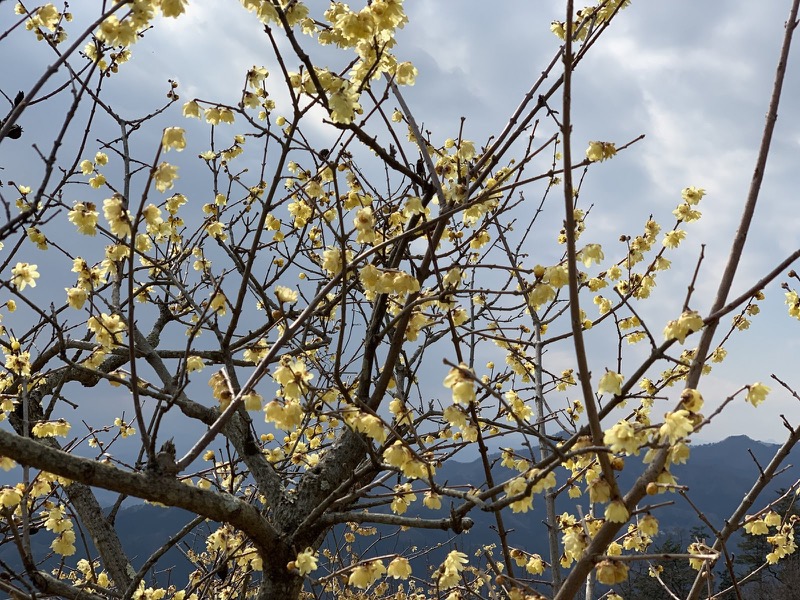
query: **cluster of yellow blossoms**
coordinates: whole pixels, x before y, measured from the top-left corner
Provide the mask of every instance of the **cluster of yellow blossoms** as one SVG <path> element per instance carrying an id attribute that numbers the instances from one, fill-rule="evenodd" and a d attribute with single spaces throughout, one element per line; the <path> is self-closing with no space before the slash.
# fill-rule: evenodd
<path id="1" fill-rule="evenodd" d="M 61 506 L 51 505 L 48 511 L 45 511 L 47 518 L 45 522 L 46 529 L 58 534 L 56 538 L 51 544 L 51 548 L 57 553 L 64 556 L 71 556 L 77 551 L 74 544 L 76 537 L 72 521 L 65 514 L 65 509 Z"/>
<path id="2" fill-rule="evenodd" d="M 88 329 L 94 333 L 96 342 L 106 351 L 121 343 L 121 335 L 127 328 L 121 317 L 117 314 L 109 315 L 105 313 L 101 313 L 100 317 L 94 316 L 90 317 L 87 322 Z"/>
<path id="3" fill-rule="evenodd" d="M 474 377 L 470 375 L 471 371 L 468 366 L 462 363 L 457 367 L 451 368 L 444 381 L 444 386 L 452 390 L 452 394 L 453 402 L 457 404 L 469 404 L 476 401 L 476 394 L 474 384 Z"/>
<path id="4" fill-rule="evenodd" d="M 218 556 L 222 554 L 242 568 L 251 569 L 255 571 L 262 571 L 263 563 L 261 556 L 249 542 L 244 534 L 236 530 L 229 525 L 221 525 L 206 538 L 206 549 L 209 554 Z"/>
<path id="5" fill-rule="evenodd" d="M 578 10 L 573 18 L 572 23 L 571 37 L 574 41 L 581 42 L 585 41 L 590 32 L 597 26 L 607 22 L 619 11 L 625 8 L 630 4 L 630 0 L 605 0 L 597 3 L 597 6 L 587 6 Z M 560 40 L 566 40 L 566 23 L 561 21 L 552 21 L 550 29 Z"/>
<path id="6" fill-rule="evenodd" d="M 447 556 L 438 571 L 438 584 L 442 587 L 450 587 L 458 584 L 461 579 L 461 574 L 465 567 L 469 562 L 467 555 L 460 551 L 452 550 Z"/>
<path id="7" fill-rule="evenodd" d="M 18 340 L 11 338 L 8 346 L 3 346 L 3 352 L 5 356 L 5 368 L 9 370 L 13 374 L 25 377 L 31 376 L 30 353 L 28 350 L 22 350 L 21 345 Z"/>
<path id="8" fill-rule="evenodd" d="M 383 458 L 387 465 L 400 469 L 404 476 L 410 479 L 421 478 L 426 479 L 435 474 L 435 469 L 433 465 L 422 460 L 407 446 L 398 440 L 384 450 L 383 454 Z"/>
<path id="9" fill-rule="evenodd" d="M 358 12 L 354 12 L 346 3 L 333 2 L 323 15 L 325 22 L 318 22 L 309 16 L 308 6 L 301 2 L 281 2 L 281 9 L 289 27 L 299 26 L 304 34 L 317 36 L 321 45 L 334 44 L 341 48 L 351 48 L 356 52 L 357 58 L 346 79 L 329 70 L 315 67 L 313 72 L 290 73 L 290 81 L 297 92 L 313 97 L 322 96 L 321 100 L 329 112 L 332 121 L 336 123 L 351 123 L 363 110 L 359 101 L 365 79 L 382 77 L 383 73 L 391 77 L 400 85 L 413 85 L 417 70 L 409 62 L 398 62 L 389 50 L 394 44 L 394 33 L 408 21 L 402 7 L 402 0 L 377 0 L 369 3 Z M 242 0 L 243 7 L 255 13 L 263 23 L 283 25 L 276 6 L 270 0 Z M 259 101 L 253 100 L 251 104 L 255 105 Z"/>
<path id="10" fill-rule="evenodd" d="M 541 575 L 547 566 L 542 558 L 539 554 L 529 554 L 517 548 L 511 550 L 510 554 L 516 565 L 520 567 L 524 567 L 527 572 L 533 575 Z"/>
<path id="11" fill-rule="evenodd" d="M 677 320 L 673 320 L 668 323 L 664 330 L 664 336 L 666 340 L 677 339 L 682 345 L 687 335 L 699 331 L 704 325 L 703 320 L 699 313 L 695 311 L 684 311 Z"/>
<path id="12" fill-rule="evenodd" d="M 766 559 L 769 564 L 774 564 L 783 558 L 794 553 L 798 549 L 795 540 L 795 528 L 799 517 L 793 514 L 784 520 L 774 511 L 770 510 L 762 516 L 757 518 L 747 517 L 744 528 L 749 535 L 765 535 L 767 541 L 772 547 L 771 551 L 767 553 Z M 770 529 L 774 529 L 774 533 L 769 535 Z"/>
<path id="13" fill-rule="evenodd" d="M 531 469 L 524 476 L 512 478 L 504 486 L 504 491 L 507 498 L 522 497 L 513 501 L 509 505 L 513 512 L 522 512 L 524 513 L 533 508 L 533 495 L 552 488 L 556 486 L 556 478 L 554 472 L 550 471 L 542 475 L 538 469 Z"/>

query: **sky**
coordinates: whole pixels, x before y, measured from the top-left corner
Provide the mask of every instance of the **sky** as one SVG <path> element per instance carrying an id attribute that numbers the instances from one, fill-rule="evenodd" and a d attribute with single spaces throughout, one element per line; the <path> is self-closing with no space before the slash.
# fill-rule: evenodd
<path id="1" fill-rule="evenodd" d="M 747 191 L 759 142 L 789 2 L 667 0 L 634 0 L 575 73 L 574 140 L 579 153 L 590 140 L 613 141 L 620 145 L 644 133 L 646 139 L 591 172 L 582 190 L 582 199 L 595 206 L 589 226 L 592 240 L 612 244 L 621 233 L 637 234 L 650 213 L 667 223 L 684 187 L 695 186 L 708 190 L 700 208 L 704 218 L 689 227 L 689 236 L 645 312 L 659 324 L 677 316 L 702 243 L 706 249 L 692 308 L 702 311 L 709 307 Z M 563 20 L 563 2 L 553 0 L 488 2 L 472 0 L 406 0 L 409 22 L 398 36 L 398 57 L 412 61 L 420 71 L 415 86 L 403 92 L 411 108 L 436 140 L 454 137 L 464 116 L 465 137 L 481 144 L 502 128 L 528 88 L 559 47 L 559 40 L 548 31 L 551 20 Z M 108 86 L 109 98 L 122 114 L 138 114 L 162 103 L 169 76 L 179 81 L 182 98 L 198 97 L 236 103 L 246 70 L 255 63 L 268 63 L 270 54 L 260 24 L 235 1 L 190 0 L 188 13 L 178 21 L 161 21 L 134 49 L 134 58 Z M 743 290 L 797 247 L 800 218 L 792 212 L 800 154 L 800 106 L 790 100 L 800 96 L 800 49 L 793 47 L 778 124 L 755 221 L 734 291 Z M 777 376 L 800 390 L 800 372 L 796 368 L 800 323 L 787 316 L 780 280 L 767 289 L 761 315 L 729 344 L 729 359 L 704 380 L 701 389 L 710 408 L 743 385 Z M 695 440 L 713 441 L 740 434 L 767 441 L 781 441 L 780 413 L 800 424 L 800 402 L 772 381 L 773 394 L 758 411 L 740 398 Z M 3 90 L 10 95 L 28 88 L 52 57 L 23 31 L 0 45 L 0 51 L 15 50 L 13 63 L 4 59 Z M 27 146 L 0 145 L 0 164 L 15 172 L 33 158 L 30 141 L 45 135 L 54 115 L 31 111 L 22 118 Z M 12 3 L 0 4 L 0 24 L 11 18 Z M 177 109 L 162 122 L 186 126 Z M 319 128 L 319 143 L 332 139 L 329 131 Z"/>

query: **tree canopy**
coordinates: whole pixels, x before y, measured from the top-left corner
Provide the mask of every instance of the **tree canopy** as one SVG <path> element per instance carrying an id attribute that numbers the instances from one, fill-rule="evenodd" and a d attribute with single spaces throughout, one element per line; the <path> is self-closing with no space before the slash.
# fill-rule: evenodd
<path id="1" fill-rule="evenodd" d="M 632 565 L 679 565 L 648 584 L 688 598 L 711 597 L 711 570 L 728 570 L 732 594 L 740 593 L 728 543 L 735 531 L 767 536 L 764 561 L 774 564 L 795 552 L 793 518 L 758 499 L 800 436 L 800 428 L 784 418 L 785 441 L 725 523 L 707 523 L 713 537 L 657 544 L 659 507 L 678 496 L 690 497 L 670 469 L 692 458 L 690 440 L 734 402 L 761 406 L 774 387 L 797 398 L 790 381 L 737 381 L 738 391 L 724 397 L 702 383 L 782 278 L 790 328 L 800 316 L 794 249 L 733 293 L 763 179 L 799 6 L 793 0 L 786 26 L 751 186 L 742 192 L 740 222 L 723 269 L 709 274 L 700 255 L 682 280 L 685 292 L 658 288 L 704 206 L 704 182 L 675 181 L 675 210 L 653 210 L 634 234 L 619 230 L 621 245 L 601 244 L 592 226 L 616 209 L 582 192 L 584 184 L 644 139 L 585 140 L 574 135 L 573 100 L 584 62 L 630 9 L 628 0 L 601 0 L 581 8 L 564 1 L 562 20 L 531 24 L 531 36 L 554 36 L 558 43 L 501 127 L 486 139 L 470 139 L 465 124 L 481 115 L 457 115 L 450 137 L 441 139 L 426 129 L 426 106 L 412 106 L 403 95 L 419 74 L 397 37 L 408 21 L 402 0 L 372 0 L 355 5 L 278 0 L 219 3 L 219 12 L 237 10 L 264 34 L 239 87 L 220 99 L 181 82 L 173 72 L 192 57 L 175 48 L 148 82 L 126 79 L 126 70 L 156 32 L 184 26 L 195 0 L 133 0 L 101 3 L 0 5 L 6 54 L 35 46 L 41 69 L 29 90 L 2 79 L 8 109 L 0 127 L 0 159 L 25 146 L 36 160 L 0 172 L 2 319 L 0 466 L 9 473 L 0 494 L 3 541 L 19 556 L 19 568 L 0 563 L 0 589 L 19 598 L 407 598 L 619 598 Z M 187 510 L 196 517 L 137 570 L 113 519 L 128 498 Z M 188 580 L 161 585 L 152 574 L 164 551 L 183 543 L 204 520 L 212 524 L 205 541 L 184 551 L 194 570 Z M 491 514 L 494 543 L 467 554 L 462 541 L 478 514 Z M 521 539 L 508 524 L 535 506 L 544 506 L 542 540 Z M 130 106 L 119 92 L 143 85 L 166 88 L 161 105 Z M 457 481 L 442 476 L 444 464 L 479 456 L 482 471 Z M 404 545 L 409 529 L 449 532 L 443 547 Z M 717 281 L 709 309 L 701 311 L 696 289 L 700 274 Z M 641 309 L 656 297 L 669 305 L 670 318 L 660 322 Z M 50 540 L 47 552 L 31 544 L 31 536 L 44 528 Z M 390 546 L 370 541 L 376 530 L 395 539 Z M 575 500 L 578 510 L 558 512 L 557 501 Z M 636 473 L 632 487 L 618 483 L 622 471 Z M 44 133 L 31 123 L 44 118 L 55 124 Z"/>

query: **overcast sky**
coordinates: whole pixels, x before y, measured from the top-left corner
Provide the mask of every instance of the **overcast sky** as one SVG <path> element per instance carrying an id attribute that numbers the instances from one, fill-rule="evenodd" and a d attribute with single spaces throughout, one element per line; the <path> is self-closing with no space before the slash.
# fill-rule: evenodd
<path id="1" fill-rule="evenodd" d="M 575 74 L 575 146 L 581 153 L 589 139 L 624 143 L 643 133 L 647 137 L 629 151 L 591 171 L 581 197 L 596 207 L 589 225 L 591 240 L 612 243 L 622 232 L 636 236 L 650 213 L 666 224 L 684 186 L 705 187 L 701 222 L 690 225 L 688 238 L 680 253 L 674 255 L 675 269 L 662 280 L 648 313 L 666 319 L 677 316 L 702 242 L 707 248 L 693 309 L 707 309 L 734 232 L 754 164 L 789 2 L 736 0 L 640 0 L 626 9 Z M 481 144 L 498 132 L 560 43 L 548 30 L 552 19 L 563 19 L 563 2 L 553 0 L 488 2 L 484 0 L 406 0 L 410 22 L 400 34 L 397 55 L 420 69 L 416 85 L 404 92 L 414 112 L 438 140 L 456 136 L 461 115 L 467 118 L 464 136 Z M 110 85 L 112 104 L 124 114 L 141 114 L 162 102 L 169 76 L 181 82 L 181 95 L 237 103 L 245 71 L 254 64 L 271 63 L 261 26 L 235 2 L 190 0 L 187 16 L 159 23 L 134 49 L 134 59 Z M 756 220 L 735 289 L 744 289 L 798 246 L 799 217 L 795 212 L 800 145 L 800 59 L 796 43 L 790 61 L 783 102 Z M 787 316 L 779 281 L 769 289 L 760 314 L 749 330 L 733 337 L 727 362 L 703 381 L 702 390 L 711 407 L 743 384 L 768 380 L 772 372 L 800 390 L 800 371 L 797 366 L 800 324 Z M 780 440 L 783 436 L 778 413 L 800 424 L 800 404 L 772 382 L 773 393 L 759 411 L 740 400 L 699 437 L 706 442 L 738 433 L 765 440 Z M 27 34 L 18 36 L 18 50 L 11 65 L 8 42 L 3 44 L 3 90 L 9 95 L 28 86 L 53 58 Z M 28 113 L 22 119 L 28 143 L 47 126 L 47 115 Z M 26 154 L 4 142 L 0 148 L 0 165 L 19 167 Z M 13 3 L 0 4 L 0 24 L 11 18 Z M 167 124 L 186 125 L 176 110 Z"/>

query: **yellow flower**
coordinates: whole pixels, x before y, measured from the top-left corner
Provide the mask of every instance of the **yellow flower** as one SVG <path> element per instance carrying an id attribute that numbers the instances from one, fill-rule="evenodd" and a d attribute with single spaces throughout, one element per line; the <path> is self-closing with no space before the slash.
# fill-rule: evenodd
<path id="1" fill-rule="evenodd" d="M 528 573 L 535 575 L 540 575 L 544 572 L 545 564 L 542 558 L 539 554 L 534 554 L 530 556 L 525 565 L 525 568 Z"/>
<path id="2" fill-rule="evenodd" d="M 135 429 L 128 424 L 124 422 L 121 418 L 117 417 L 114 421 L 115 426 L 119 427 L 121 436 L 125 438 L 135 435 Z"/>
<path id="3" fill-rule="evenodd" d="M 4 487 L 0 492 L 0 505 L 7 508 L 14 508 L 20 503 L 22 496 L 17 489 L 9 487 Z"/>
<path id="4" fill-rule="evenodd" d="M 596 503 L 604 503 L 609 501 L 611 496 L 611 486 L 602 476 L 591 480 L 588 484 L 588 489 L 590 501 Z"/>
<path id="5" fill-rule="evenodd" d="M 227 310 L 226 297 L 224 293 L 217 291 L 210 301 L 210 306 L 211 310 L 215 311 L 218 315 L 223 316 L 226 314 Z"/>
<path id="6" fill-rule="evenodd" d="M 694 426 L 689 417 L 689 412 L 686 410 L 679 410 L 665 414 L 665 423 L 660 428 L 659 433 L 662 439 L 668 439 L 670 444 L 674 444 L 681 439 L 693 431 Z"/>
<path id="7" fill-rule="evenodd" d="M 649 513 L 648 513 L 638 522 L 638 528 L 641 533 L 650 536 L 655 536 L 658 532 L 658 522 L 656 518 Z"/>
<path id="8" fill-rule="evenodd" d="M 127 258 L 130 254 L 130 250 L 128 246 L 121 244 L 114 244 L 106 247 L 105 252 L 105 257 L 109 263 L 115 263 Z"/>
<path id="9" fill-rule="evenodd" d="M 97 341 L 104 349 L 109 350 L 113 346 L 120 343 L 120 333 L 126 330 L 126 326 L 118 314 L 110 315 L 102 312 L 99 318 L 95 316 L 89 318 L 87 325 L 88 329 L 94 333 Z"/>
<path id="10" fill-rule="evenodd" d="M 53 437 L 57 436 L 66 437 L 72 427 L 68 422 L 63 419 L 36 423 L 32 429 L 33 435 L 37 437 Z"/>
<path id="11" fill-rule="evenodd" d="M 67 302 L 70 307 L 79 310 L 82 308 L 87 298 L 87 291 L 81 288 L 75 287 L 70 288 L 65 288 L 67 295 Z"/>
<path id="12" fill-rule="evenodd" d="M 233 124 L 235 119 L 234 114 L 229 108 L 225 107 L 219 107 L 219 120 L 224 123 Z"/>
<path id="13" fill-rule="evenodd" d="M 65 556 L 71 556 L 76 552 L 76 548 L 74 544 L 76 536 L 73 530 L 69 529 L 61 533 L 50 545 L 51 549 L 58 554 Z"/>
<path id="14" fill-rule="evenodd" d="M 586 284 L 588 285 L 590 290 L 594 292 L 598 292 L 604 288 L 604 287 L 608 287 L 608 283 L 605 279 L 601 279 L 598 277 L 592 277 Z"/>
<path id="15" fill-rule="evenodd" d="M 744 528 L 747 533 L 751 535 L 765 535 L 769 533 L 769 529 L 767 523 L 762 519 L 755 519 L 748 522 L 744 525 Z"/>
<path id="16" fill-rule="evenodd" d="M 308 547 L 302 552 L 298 554 L 295 560 L 295 566 L 299 571 L 301 576 L 305 576 L 318 568 L 318 555 L 314 552 L 312 548 Z"/>
<path id="17" fill-rule="evenodd" d="M 565 40 L 565 27 L 564 23 L 555 20 L 551 22 L 550 30 L 560 39 Z"/>
<path id="18" fill-rule="evenodd" d="M 191 100 L 183 105 L 182 113 L 184 117 L 191 118 L 199 118 L 201 117 L 199 105 L 196 100 Z"/>
<path id="19" fill-rule="evenodd" d="M 374 230 L 375 222 L 373 212 L 371 207 L 367 206 L 362 208 L 358 211 L 354 220 L 354 224 L 358 232 L 356 243 L 370 243 L 374 241 L 376 235 Z"/>
<path id="20" fill-rule="evenodd" d="M 587 159 L 593 162 L 600 162 L 614 156 L 617 151 L 615 145 L 610 142 L 591 141 L 586 151 L 586 155 Z"/>
<path id="21" fill-rule="evenodd" d="M 612 305 L 610 301 L 601 295 L 597 295 L 592 301 L 598 306 L 598 310 L 601 315 L 605 314 L 611 311 Z"/>
<path id="22" fill-rule="evenodd" d="M 712 550 L 705 545 L 699 542 L 693 542 L 687 547 L 687 552 L 694 555 L 701 554 L 707 554 Z M 703 568 L 707 561 L 701 558 L 689 558 L 690 565 L 693 569 L 698 571 Z"/>
<path id="23" fill-rule="evenodd" d="M 40 276 L 37 265 L 32 265 L 26 262 L 18 262 L 12 269 L 13 281 L 13 285 L 20 291 L 24 290 L 26 286 L 36 287 L 36 281 Z"/>
<path id="24" fill-rule="evenodd" d="M 426 508 L 433 510 L 437 510 L 441 508 L 441 496 L 433 491 L 428 491 L 424 493 L 423 504 Z"/>
<path id="25" fill-rule="evenodd" d="M 216 220 L 212 220 L 206 227 L 206 231 L 212 238 L 219 239 L 223 241 L 228 237 L 224 234 L 225 224 Z"/>
<path id="26" fill-rule="evenodd" d="M 185 130 L 179 127 L 169 127 L 164 130 L 162 138 L 162 146 L 165 152 L 174 149 L 181 152 L 186 147 Z"/>
<path id="27" fill-rule="evenodd" d="M 535 286 L 528 295 L 528 300 L 535 310 L 537 310 L 543 305 L 555 298 L 556 293 L 553 287 L 549 284 L 539 282 Z"/>
<path id="28" fill-rule="evenodd" d="M 638 454 L 640 448 L 646 441 L 646 437 L 638 433 L 630 422 L 623 420 L 620 421 L 604 433 L 604 444 L 608 445 L 613 453 L 624 452 L 627 454 Z"/>
<path id="29" fill-rule="evenodd" d="M 698 220 L 702 216 L 701 212 L 694 209 L 687 203 L 683 203 L 676 208 L 673 213 L 679 221 L 686 222 L 693 222 Z"/>
<path id="30" fill-rule="evenodd" d="M 396 82 L 400 85 L 414 85 L 418 72 L 411 62 L 402 62 L 397 65 L 395 71 Z"/>
<path id="31" fill-rule="evenodd" d="M 400 468 L 403 464 L 411 459 L 411 454 L 399 440 L 397 440 L 390 446 L 383 451 L 383 459 L 388 465 Z"/>
<path id="32" fill-rule="evenodd" d="M 160 6 L 163 16 L 176 18 L 185 12 L 186 8 L 187 0 L 161 0 Z"/>
<path id="33" fill-rule="evenodd" d="M 275 294 L 278 299 L 281 303 L 293 303 L 297 302 L 298 298 L 298 293 L 290 288 L 282 286 L 276 286 L 275 290 Z"/>
<path id="34" fill-rule="evenodd" d="M 383 422 L 379 417 L 369 414 L 360 414 L 354 422 L 354 428 L 356 432 L 364 433 L 381 444 L 387 439 L 387 431 L 383 426 Z"/>
<path id="35" fill-rule="evenodd" d="M 396 495 L 394 497 L 390 506 L 391 510 L 396 514 L 404 514 L 412 502 L 416 499 L 416 495 L 411 490 L 411 483 L 406 483 L 404 484 L 396 485 L 394 489 Z"/>
<path id="36" fill-rule="evenodd" d="M 117 45 L 128 46 L 134 43 L 137 40 L 136 31 L 128 18 L 121 22 L 116 15 L 111 15 L 102 22 L 96 34 L 98 38 L 108 43 L 109 47 Z"/>
<path id="37" fill-rule="evenodd" d="M 15 339 L 11 337 L 11 351 L 3 349 L 6 357 L 5 367 L 11 372 L 25 377 L 30 376 L 31 372 L 30 363 L 30 353 L 27 351 L 21 351 L 19 342 Z"/>
<path id="38" fill-rule="evenodd" d="M 163 193 L 167 190 L 172 188 L 174 180 L 178 178 L 177 172 L 178 168 L 165 162 L 161 162 L 153 173 L 153 178 L 157 190 Z"/>
<path id="39" fill-rule="evenodd" d="M 477 399 L 472 378 L 465 374 L 464 371 L 471 372 L 471 370 L 462 362 L 458 368 L 451 368 L 443 383 L 444 386 L 452 390 L 453 402 L 458 403 L 469 404 Z"/>
<path id="40" fill-rule="evenodd" d="M 774 511 L 770 510 L 766 515 L 764 515 L 763 519 L 767 526 L 773 527 L 777 527 L 782 524 L 782 519 L 780 515 Z"/>
<path id="41" fill-rule="evenodd" d="M 789 307 L 788 312 L 790 316 L 800 319 L 800 299 L 796 291 L 790 291 L 785 293 L 785 302 Z"/>
<path id="42" fill-rule="evenodd" d="M 98 220 L 98 213 L 94 204 L 90 202 L 84 203 L 78 201 L 68 213 L 68 218 L 78 229 L 79 233 L 92 236 L 96 235 L 96 228 Z"/>
<path id="43" fill-rule="evenodd" d="M 140 233 L 136 235 L 136 251 L 139 252 L 144 253 L 153 248 L 153 242 L 150 238 L 146 233 Z"/>
<path id="44" fill-rule="evenodd" d="M 607 371 L 602 376 L 598 385 L 598 394 L 607 393 L 617 395 L 621 395 L 621 385 L 624 379 L 624 376 L 615 372 Z"/>
<path id="45" fill-rule="evenodd" d="M 192 355 L 187 358 L 186 362 L 186 366 L 187 372 L 198 372 L 203 370 L 205 366 L 203 360 L 200 356 Z"/>
<path id="46" fill-rule="evenodd" d="M 770 391 L 770 388 L 762 383 L 756 382 L 748 387 L 747 399 L 752 405 L 757 407 L 760 403 L 764 401 Z"/>
<path id="47" fill-rule="evenodd" d="M 701 410 L 704 402 L 702 396 L 699 391 L 695 389 L 687 388 L 681 394 L 681 406 L 690 412 L 697 413 Z"/>
<path id="48" fill-rule="evenodd" d="M 606 507 L 605 516 L 606 521 L 616 523 L 626 523 L 630 517 L 629 512 L 623 502 L 619 500 L 614 500 Z"/>
<path id="49" fill-rule="evenodd" d="M 439 578 L 438 582 L 441 587 L 449 587 L 457 585 L 461 578 L 460 572 L 464 570 L 464 565 L 468 564 L 468 558 L 465 553 L 453 550 L 447 556 L 439 571 Z"/>
<path id="50" fill-rule="evenodd" d="M 305 226 L 313 213 L 313 208 L 300 198 L 288 205 L 289 212 L 294 218 L 293 224 L 295 228 L 301 228 Z"/>
<path id="51" fill-rule="evenodd" d="M 599 265 L 604 258 L 604 254 L 600 244 L 589 244 L 578 253 L 578 258 L 587 268 L 591 266 L 592 263 Z"/>
<path id="52" fill-rule="evenodd" d="M 253 346 L 245 350 L 242 357 L 249 362 L 256 364 L 258 363 L 267 355 L 268 349 L 266 341 L 262 339 Z"/>
<path id="53" fill-rule="evenodd" d="M 342 269 L 342 257 L 341 250 L 336 247 L 328 247 L 323 252 L 323 260 L 322 267 L 327 271 L 329 275 L 336 275 L 340 273 Z"/>
<path id="54" fill-rule="evenodd" d="M 105 176 L 101 174 L 97 174 L 97 175 L 89 180 L 90 187 L 94 189 L 98 189 L 103 186 L 106 182 Z"/>
<path id="55" fill-rule="evenodd" d="M 116 193 L 112 198 L 103 200 L 103 212 L 112 233 L 119 237 L 129 237 L 131 234 L 131 224 L 130 213 L 124 207 L 123 198 Z"/>
<path id="56" fill-rule="evenodd" d="M 676 339 L 682 344 L 684 343 L 686 336 L 700 330 L 704 324 L 703 319 L 697 311 L 684 311 L 678 319 L 670 321 L 664 329 L 664 335 L 666 340 Z"/>
<path id="57" fill-rule="evenodd" d="M 556 266 L 549 267 L 545 270 L 544 281 L 556 288 L 561 288 L 568 284 L 569 280 L 567 267 L 564 265 L 554 265 Z"/>
<path id="58" fill-rule="evenodd" d="M 396 579 L 407 579 L 411 574 L 412 570 L 408 559 L 398 556 L 391 561 L 388 567 L 387 572 L 388 575 Z"/>
<path id="59" fill-rule="evenodd" d="M 602 560 L 595 566 L 597 580 L 601 583 L 607 585 L 612 585 L 617 583 L 621 583 L 627 580 L 629 567 L 623 561 L 613 560 Z"/>
<path id="60" fill-rule="evenodd" d="M 504 486 L 504 490 L 507 497 L 511 497 L 526 493 L 527 489 L 527 480 L 523 477 L 517 477 L 512 479 Z M 509 505 L 514 513 L 520 512 L 525 513 L 532 508 L 533 497 L 530 493 L 513 502 Z"/>
<path id="61" fill-rule="evenodd" d="M 292 400 L 282 404 L 275 399 L 264 407 L 264 421 L 268 423 L 274 423 L 277 428 L 285 431 L 289 431 L 296 428 L 303 421 L 303 408 L 297 400 Z"/>
<path id="62" fill-rule="evenodd" d="M 686 236 L 686 232 L 683 230 L 672 230 L 667 232 L 663 241 L 663 245 L 668 248 L 676 248 L 680 243 Z"/>
<path id="63" fill-rule="evenodd" d="M 32 20 L 25 26 L 31 29 L 38 27 L 44 27 L 54 32 L 61 15 L 52 3 L 49 3 L 36 9 L 33 13 Z"/>
<path id="64" fill-rule="evenodd" d="M 684 200 L 691 205 L 697 205 L 702 198 L 706 194 L 705 189 L 701 188 L 691 187 L 687 187 L 682 190 L 681 195 Z"/>
<path id="65" fill-rule="evenodd" d="M 256 89 L 269 75 L 268 70 L 264 66 L 259 67 L 254 65 L 247 73 L 247 77 L 248 85 Z"/>
<path id="66" fill-rule="evenodd" d="M 360 114 L 363 110 L 358 101 L 359 97 L 356 86 L 346 80 L 342 80 L 338 89 L 331 94 L 329 98 L 329 105 L 331 113 L 331 120 L 335 123 L 350 123 L 356 114 Z"/>
<path id="67" fill-rule="evenodd" d="M 217 107 L 210 107 L 205 110 L 204 114 L 206 122 L 213 125 L 217 125 L 220 121 L 220 109 Z"/>
<path id="68" fill-rule="evenodd" d="M 288 399 L 299 399 L 308 387 L 308 383 L 314 377 L 313 373 L 309 373 L 302 358 L 294 359 L 287 355 L 281 358 L 280 363 L 273 374 L 274 380 L 282 386 L 284 397 Z"/>
<path id="69" fill-rule="evenodd" d="M 262 406 L 263 398 L 257 393 L 252 391 L 243 397 L 245 410 L 250 411 L 261 410 Z"/>
<path id="70" fill-rule="evenodd" d="M 355 568 L 351 573 L 348 580 L 349 585 L 362 589 L 368 588 L 372 581 L 370 572 L 367 566 L 362 565 Z"/>

